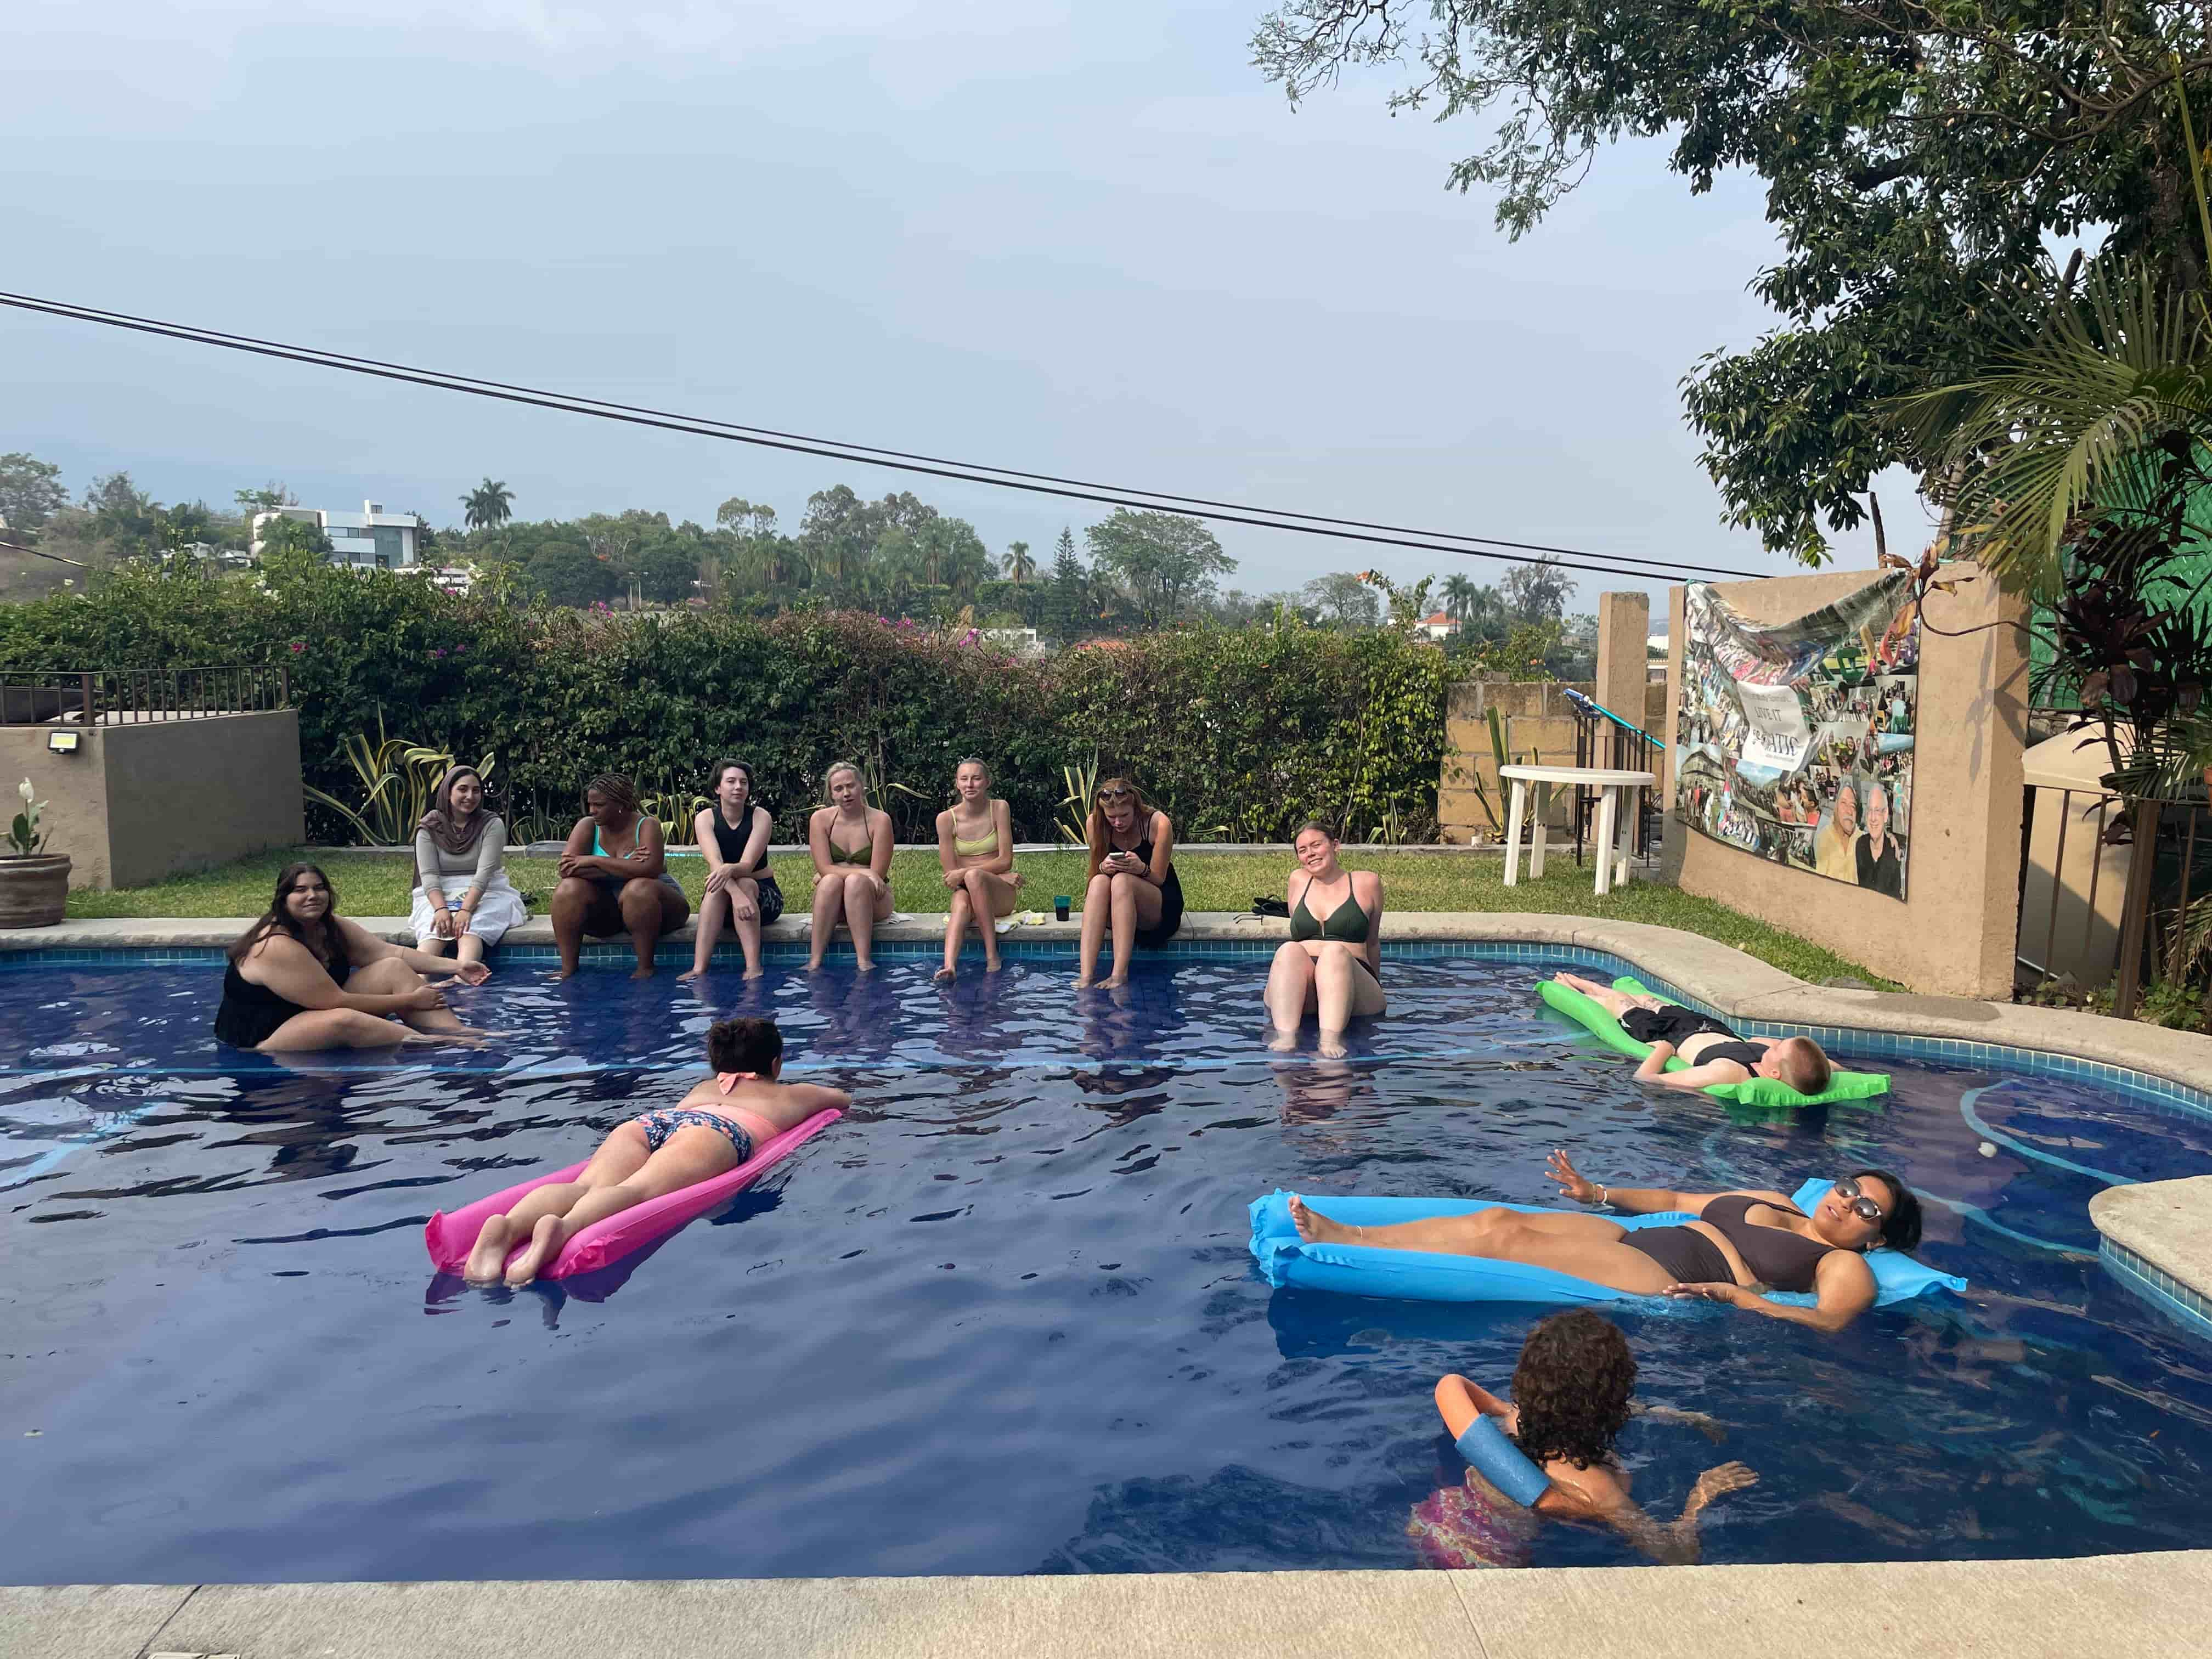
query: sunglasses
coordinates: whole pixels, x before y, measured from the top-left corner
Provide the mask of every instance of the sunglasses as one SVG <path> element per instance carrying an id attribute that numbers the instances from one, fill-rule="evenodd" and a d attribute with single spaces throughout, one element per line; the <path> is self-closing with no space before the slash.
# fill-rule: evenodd
<path id="1" fill-rule="evenodd" d="M 1102 800 L 1121 800 L 1132 799 L 1133 795 L 1133 791 L 1125 788 L 1110 788 L 1100 790 L 1098 798 Z"/>
<path id="2" fill-rule="evenodd" d="M 1865 1222 L 1877 1223 L 1884 1219 L 1884 1212 L 1876 1201 L 1865 1195 L 1858 1182 L 1851 1178 L 1841 1178 L 1833 1182 L 1832 1191 L 1845 1200 L 1851 1212 Z"/>

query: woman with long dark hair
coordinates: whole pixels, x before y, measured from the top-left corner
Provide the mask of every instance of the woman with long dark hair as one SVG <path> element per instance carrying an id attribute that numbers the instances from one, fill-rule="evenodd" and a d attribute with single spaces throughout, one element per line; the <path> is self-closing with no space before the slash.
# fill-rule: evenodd
<path id="1" fill-rule="evenodd" d="M 337 896 L 319 866 L 295 862 L 280 871 L 270 906 L 229 949 L 215 1034 L 232 1047 L 266 1053 L 389 1046 L 409 1042 L 447 1042 L 478 1036 L 446 1008 L 443 994 L 425 983 L 423 974 L 453 977 L 472 986 L 489 977 L 483 963 L 434 957 L 379 940 L 355 922 L 337 915 Z"/>
<path id="2" fill-rule="evenodd" d="M 1094 983 L 1099 955 L 1110 931 L 1113 945 L 1113 970 L 1104 983 L 1109 988 L 1127 984 L 1136 946 L 1157 947 L 1169 941 L 1179 927 L 1183 908 L 1182 892 L 1172 863 L 1173 825 L 1166 814 L 1150 805 L 1130 778 L 1117 775 L 1101 781 L 1085 824 L 1090 860 L 1080 935 L 1078 989 Z"/>
<path id="3" fill-rule="evenodd" d="M 1602 1216 L 1553 1212 L 1529 1214 L 1500 1206 L 1401 1224 L 1364 1227 L 1337 1223 L 1292 1196 L 1290 1213 L 1301 1238 L 1315 1242 L 1470 1256 L 1540 1267 L 1632 1294 L 1703 1298 L 1833 1334 L 1875 1304 L 1878 1287 L 1864 1254 L 1877 1246 L 1910 1251 L 1920 1240 L 1923 1218 L 1919 1201 L 1899 1176 L 1877 1167 L 1863 1167 L 1838 1178 L 1807 1214 L 1779 1190 L 1748 1189 L 1715 1193 L 1608 1187 L 1583 1178 L 1564 1151 L 1552 1152 L 1547 1171 L 1567 1198 L 1640 1215 L 1686 1212 L 1692 1218 L 1680 1224 L 1631 1231 Z M 1814 1295 L 1811 1308 L 1774 1301 L 1762 1293 L 1765 1289 Z"/>
<path id="4" fill-rule="evenodd" d="M 781 915 L 785 899 L 766 860 L 773 815 L 754 799 L 752 768 L 744 761 L 726 759 L 717 762 L 711 783 L 713 802 L 696 814 L 693 826 L 696 842 L 708 869 L 698 915 L 694 965 L 679 978 L 690 981 L 705 975 L 726 921 L 741 945 L 746 980 L 762 977 L 762 930 Z"/>
<path id="5" fill-rule="evenodd" d="M 565 980 L 578 970 L 582 938 L 629 934 L 637 962 L 633 978 L 651 977 L 657 939 L 680 927 L 690 914 L 689 897 L 665 869 L 664 834 L 657 819 L 640 808 L 635 784 L 627 775 L 609 773 L 593 778 L 584 790 L 585 815 L 572 828 L 558 864 L 560 880 L 551 901 L 550 918 L 561 962 L 556 979 Z"/>
<path id="6" fill-rule="evenodd" d="M 446 771 L 434 791 L 432 806 L 419 821 L 415 842 L 416 878 L 410 921 L 419 950 L 440 957 L 452 942 L 461 962 L 476 962 L 511 928 L 527 920 L 528 910 L 504 871 L 506 825 L 490 805 L 484 780 L 474 767 L 457 765 Z"/>

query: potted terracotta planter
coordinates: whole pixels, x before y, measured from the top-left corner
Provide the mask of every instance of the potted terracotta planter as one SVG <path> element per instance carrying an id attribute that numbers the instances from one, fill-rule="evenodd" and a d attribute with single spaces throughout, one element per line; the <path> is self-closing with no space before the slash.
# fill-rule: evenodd
<path id="1" fill-rule="evenodd" d="M 36 927 L 58 925 L 64 919 L 71 861 L 68 855 L 45 852 L 46 836 L 38 828 L 46 804 L 35 799 L 32 782 L 26 777 L 18 789 L 24 807 L 15 817 L 8 835 L 6 850 L 0 854 L 0 927 Z"/>

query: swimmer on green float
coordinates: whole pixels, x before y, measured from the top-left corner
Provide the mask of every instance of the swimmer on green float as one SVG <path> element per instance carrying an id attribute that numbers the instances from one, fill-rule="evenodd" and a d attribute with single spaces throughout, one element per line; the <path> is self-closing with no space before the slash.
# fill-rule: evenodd
<path id="1" fill-rule="evenodd" d="M 1462 1485 L 1439 1491 L 1413 1509 L 1406 1530 L 1431 1565 L 1446 1569 L 1527 1566 L 1536 1524 L 1541 1519 L 1603 1523 L 1661 1565 L 1694 1564 L 1699 1558 L 1698 1518 L 1715 1498 L 1756 1484 L 1757 1474 L 1741 1462 L 1727 1462 L 1701 1474 L 1674 1522 L 1658 1522 L 1631 1497 L 1629 1475 L 1617 1457 L 1616 1441 L 1638 1408 L 1633 1397 L 1638 1367 L 1619 1328 L 1587 1310 L 1548 1316 L 1529 1332 L 1515 1369 L 1510 1404 L 1457 1373 L 1445 1376 L 1434 1389 L 1437 1409 L 1469 1466 Z M 1645 1407 L 1640 1414 L 1687 1422 L 1717 1441 L 1722 1432 L 1704 1415 Z"/>
<path id="2" fill-rule="evenodd" d="M 1833 1067 L 1823 1050 L 1808 1038 L 1742 1038 L 1720 1021 L 1649 994 L 1633 994 L 1563 970 L 1554 981 L 1588 998 L 1615 1019 L 1627 1036 L 1650 1048 L 1635 1075 L 1638 1080 L 1688 1091 L 1718 1085 L 1742 1084 L 1757 1076 L 1780 1081 L 1802 1096 L 1815 1097 L 1827 1090 Z M 1668 1072 L 1666 1062 L 1680 1055 L 1683 1068 Z"/>
<path id="3" fill-rule="evenodd" d="M 1810 1038 L 1743 1039 L 1720 1021 L 1660 999 L 1632 977 L 1619 978 L 1609 988 L 1571 973 L 1562 973 L 1537 987 L 1544 1002 L 1587 1028 L 1608 1047 L 1641 1060 L 1637 1079 L 1686 1091 L 1698 1091 L 1752 1106 L 1788 1108 L 1869 1098 L 1888 1092 L 1888 1074 L 1850 1072 L 1835 1066 Z"/>

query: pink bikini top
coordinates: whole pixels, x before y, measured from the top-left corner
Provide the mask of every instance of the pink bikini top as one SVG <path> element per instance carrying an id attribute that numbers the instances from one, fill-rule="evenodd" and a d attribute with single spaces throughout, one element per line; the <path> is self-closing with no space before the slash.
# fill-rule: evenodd
<path id="1" fill-rule="evenodd" d="M 763 1080 L 759 1073 L 753 1072 L 717 1073 L 717 1081 L 720 1092 L 727 1096 L 739 1081 L 752 1080 Z"/>

